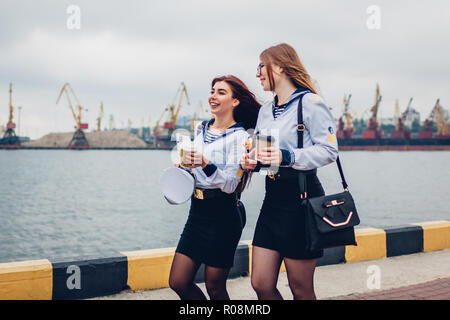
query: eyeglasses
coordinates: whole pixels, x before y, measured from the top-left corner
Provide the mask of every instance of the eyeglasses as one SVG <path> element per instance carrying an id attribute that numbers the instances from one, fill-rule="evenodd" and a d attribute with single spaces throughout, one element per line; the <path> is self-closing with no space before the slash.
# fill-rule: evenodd
<path id="1" fill-rule="evenodd" d="M 261 74 L 261 69 L 265 66 L 264 63 L 260 63 L 257 67 L 257 75 L 260 76 Z"/>

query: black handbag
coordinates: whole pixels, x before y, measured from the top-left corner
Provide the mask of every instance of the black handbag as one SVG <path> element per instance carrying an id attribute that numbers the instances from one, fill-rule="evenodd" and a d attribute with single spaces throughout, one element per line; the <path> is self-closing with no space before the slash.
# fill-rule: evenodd
<path id="1" fill-rule="evenodd" d="M 343 172 L 339 157 L 338 156 L 336 161 L 342 181 L 344 192 L 340 193 L 309 198 L 307 192 L 306 175 L 298 169 L 298 176 L 300 191 L 300 196 L 302 200 L 301 209 L 305 215 L 306 250 L 311 251 L 340 246 L 351 245 L 357 245 L 355 238 L 354 226 L 358 225 L 360 221 L 353 198 L 349 191 Z M 297 128 L 298 136 L 298 148 L 303 148 L 303 131 L 306 129 L 303 123 L 302 106 L 302 94 L 298 104 L 298 124 Z"/>
<path id="2" fill-rule="evenodd" d="M 244 229 L 246 222 L 246 212 L 245 207 L 243 203 L 239 198 L 241 197 L 239 196 L 237 200 L 237 207 L 239 215 L 240 220 L 241 222 L 241 226 L 242 230 Z"/>

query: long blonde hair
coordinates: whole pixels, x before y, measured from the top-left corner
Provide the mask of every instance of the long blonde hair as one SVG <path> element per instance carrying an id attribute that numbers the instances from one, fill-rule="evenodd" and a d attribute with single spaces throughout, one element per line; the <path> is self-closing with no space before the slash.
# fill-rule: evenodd
<path id="1" fill-rule="evenodd" d="M 296 87 L 303 87 L 309 89 L 312 93 L 317 93 L 316 89 L 311 78 L 302 63 L 294 48 L 285 43 L 282 43 L 265 49 L 260 55 L 260 59 L 266 67 L 271 91 L 274 91 L 275 86 L 272 71 L 272 63 L 282 68 L 287 76 Z"/>

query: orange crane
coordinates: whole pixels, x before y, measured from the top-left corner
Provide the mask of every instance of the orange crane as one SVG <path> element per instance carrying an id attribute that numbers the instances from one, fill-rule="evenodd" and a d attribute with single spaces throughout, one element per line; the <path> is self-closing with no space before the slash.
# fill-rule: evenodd
<path id="1" fill-rule="evenodd" d="M 185 96 L 189 106 L 190 104 L 189 98 L 186 86 L 182 81 L 181 84 L 177 91 L 177 92 L 173 100 L 172 104 L 166 107 L 160 117 L 157 121 L 155 125 L 154 134 L 155 136 L 161 134 L 162 130 L 160 123 L 167 111 L 169 113 L 167 121 L 164 122 L 163 128 L 168 130 L 169 137 L 171 133 L 176 127 L 176 123 L 178 118 L 182 103 L 183 96 Z M 178 104 L 176 105 L 176 101 L 178 97 Z"/>
<path id="2" fill-rule="evenodd" d="M 434 120 L 434 116 L 436 108 L 439 103 L 439 99 L 437 99 L 436 103 L 431 112 L 429 116 L 424 121 L 424 129 L 423 131 L 419 131 L 418 136 L 419 139 L 432 139 L 433 136 L 432 123 Z"/>
<path id="3" fill-rule="evenodd" d="M 9 90 L 9 121 L 8 119 L 6 130 L 4 134 L 2 139 L 0 139 L 0 145 L 13 145 L 17 146 L 20 145 L 20 141 L 19 137 L 17 137 L 14 130 L 16 126 L 14 122 L 13 121 L 13 108 L 14 110 L 12 103 L 12 83 L 10 83 Z"/>
<path id="4" fill-rule="evenodd" d="M 370 111 L 372 112 L 372 115 L 369 121 L 369 128 L 371 127 L 370 123 L 372 123 L 372 128 L 375 129 L 378 127 L 377 115 L 382 97 L 380 93 L 380 88 L 378 82 L 376 86 L 376 91 L 375 104 L 371 107 Z"/>
<path id="5" fill-rule="evenodd" d="M 76 124 L 76 130 L 85 129 L 89 128 L 87 123 L 83 123 L 81 122 L 82 116 L 82 110 L 87 111 L 89 110 L 83 108 L 80 104 L 78 99 L 69 83 L 65 83 L 62 88 L 56 102 L 56 104 L 58 104 L 64 92 L 66 95 L 69 107 L 71 111 Z M 76 108 L 78 109 L 78 114 L 75 113 L 69 94 L 69 90 L 70 90 L 70 92 L 76 100 L 77 104 Z"/>
<path id="6" fill-rule="evenodd" d="M 352 94 L 349 94 L 348 99 L 346 95 L 344 95 L 344 101 L 343 99 L 344 107 L 344 112 L 343 114 L 345 118 L 346 122 L 346 129 L 349 130 L 353 131 L 353 119 L 355 115 L 355 113 L 351 114 L 349 110 L 349 105 Z"/>
<path id="7" fill-rule="evenodd" d="M 440 104 L 440 99 L 437 99 L 435 106 L 430 116 L 435 122 L 437 127 L 437 136 L 441 137 L 449 135 L 449 125 L 448 121 L 445 117 L 443 110 Z"/>
<path id="8" fill-rule="evenodd" d="M 82 129 L 88 129 L 88 123 L 82 123 L 82 111 L 89 111 L 83 108 L 80 104 L 78 99 L 69 83 L 65 83 L 62 88 L 56 102 L 58 104 L 64 92 L 67 98 L 68 104 L 71 111 L 76 124 L 76 130 L 72 139 L 67 147 L 70 148 L 88 148 L 89 146 L 88 142 Z M 76 114 L 72 105 L 72 102 L 69 95 L 69 90 L 73 97 L 77 103 L 78 114 Z"/>
<path id="9" fill-rule="evenodd" d="M 169 129 L 175 129 L 176 125 L 176 122 L 178 118 L 181 107 L 182 97 L 183 99 L 183 93 L 186 98 L 188 105 L 190 105 L 189 97 L 188 96 L 187 89 L 183 81 L 181 84 L 175 96 L 172 104 L 168 106 L 170 112 L 169 121 L 165 123 L 164 122 L 164 127 Z M 175 104 L 176 99 L 179 94 L 179 99 L 177 107 Z"/>
<path id="10" fill-rule="evenodd" d="M 7 129 L 13 129 L 15 128 L 15 124 L 13 121 L 13 113 L 12 96 L 12 83 L 10 83 L 9 94 L 9 119 L 7 125 Z"/>
<path id="11" fill-rule="evenodd" d="M 340 139 L 350 139 L 355 129 L 353 126 L 353 118 L 355 115 L 355 113 L 351 114 L 349 110 L 349 105 L 352 94 L 349 94 L 349 96 L 345 95 L 344 96 L 343 100 L 344 108 L 342 116 L 339 118 L 338 125 L 337 137 Z M 344 118 L 345 120 L 345 125 L 344 122 Z"/>
<path id="12" fill-rule="evenodd" d="M 367 130 L 362 131 L 362 138 L 365 139 L 376 139 L 381 138 L 382 134 L 382 133 L 379 129 L 379 124 L 377 120 L 377 115 L 382 98 L 381 94 L 380 93 L 380 88 L 378 83 L 377 83 L 376 87 L 375 104 L 369 109 L 372 113 L 367 126 Z"/>

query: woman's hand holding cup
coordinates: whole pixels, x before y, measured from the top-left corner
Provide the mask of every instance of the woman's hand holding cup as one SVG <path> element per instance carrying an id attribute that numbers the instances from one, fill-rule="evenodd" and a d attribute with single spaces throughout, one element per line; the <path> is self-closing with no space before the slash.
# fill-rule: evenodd
<path id="1" fill-rule="evenodd" d="M 281 150 L 273 146 L 268 146 L 270 147 L 265 147 L 261 149 L 261 152 L 257 155 L 257 159 L 263 164 L 267 164 L 279 166 L 281 163 L 282 159 L 282 155 Z"/>
<path id="2" fill-rule="evenodd" d="M 182 163 L 185 167 L 190 168 L 202 167 L 203 169 L 209 162 L 209 160 L 205 158 L 202 154 L 195 151 L 185 151 L 184 153 L 183 151 L 183 156 Z"/>

